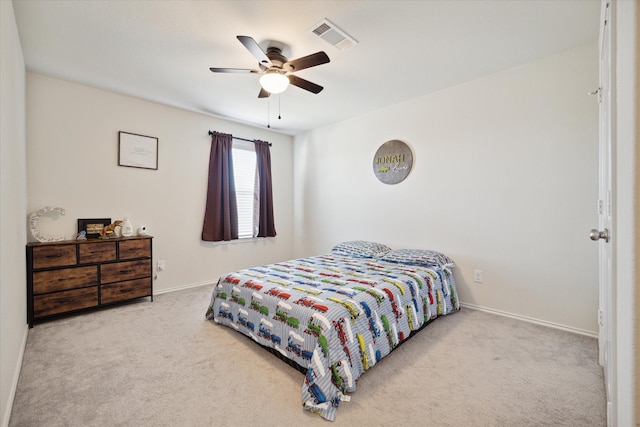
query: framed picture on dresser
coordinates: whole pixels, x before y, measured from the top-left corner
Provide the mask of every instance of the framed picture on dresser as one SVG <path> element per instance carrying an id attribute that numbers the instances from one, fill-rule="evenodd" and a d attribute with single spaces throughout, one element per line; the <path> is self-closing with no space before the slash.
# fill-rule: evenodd
<path id="1" fill-rule="evenodd" d="M 102 218 L 98 219 L 78 219 L 78 233 L 85 231 L 87 238 L 98 238 L 102 230 L 107 226 L 111 224 L 111 218 Z"/>

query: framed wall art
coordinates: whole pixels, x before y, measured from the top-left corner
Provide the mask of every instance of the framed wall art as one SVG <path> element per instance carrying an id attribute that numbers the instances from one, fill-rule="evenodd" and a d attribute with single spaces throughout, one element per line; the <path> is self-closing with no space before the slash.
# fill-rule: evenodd
<path id="1" fill-rule="evenodd" d="M 85 231 L 87 238 L 98 238 L 102 230 L 107 226 L 111 224 L 111 218 L 103 218 L 99 219 L 78 219 L 78 233 Z"/>
<path id="2" fill-rule="evenodd" d="M 119 156 L 118 165 L 121 166 L 158 170 L 158 138 L 119 131 Z"/>

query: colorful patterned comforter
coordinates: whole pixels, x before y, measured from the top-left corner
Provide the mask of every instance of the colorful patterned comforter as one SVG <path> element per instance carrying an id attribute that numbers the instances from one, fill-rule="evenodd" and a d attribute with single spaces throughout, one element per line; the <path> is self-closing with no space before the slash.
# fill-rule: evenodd
<path id="1" fill-rule="evenodd" d="M 334 420 L 338 406 L 346 392 L 355 392 L 357 379 L 427 321 L 460 309 L 453 276 L 447 266 L 423 266 L 396 264 L 369 258 L 353 258 L 332 253 L 328 255 L 304 258 L 235 272 L 220 279 L 214 289 L 210 305 L 207 311 L 207 318 L 245 334 L 264 346 L 270 347 L 307 369 L 302 391 L 302 402 L 305 409 L 318 413 L 327 420 Z"/>

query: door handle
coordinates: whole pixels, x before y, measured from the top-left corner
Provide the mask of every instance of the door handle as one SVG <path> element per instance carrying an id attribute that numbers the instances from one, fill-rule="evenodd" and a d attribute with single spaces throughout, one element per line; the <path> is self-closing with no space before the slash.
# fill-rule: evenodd
<path id="1" fill-rule="evenodd" d="M 609 242 L 610 238 L 609 234 L 609 230 L 606 228 L 602 231 L 600 231 L 596 229 L 592 229 L 590 232 L 589 236 L 591 240 L 596 241 L 600 239 L 605 239 L 606 242 Z"/>

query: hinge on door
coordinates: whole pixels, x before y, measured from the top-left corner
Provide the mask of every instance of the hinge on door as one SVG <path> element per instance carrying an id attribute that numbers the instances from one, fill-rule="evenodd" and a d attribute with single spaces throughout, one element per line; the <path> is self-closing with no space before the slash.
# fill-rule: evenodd
<path id="1" fill-rule="evenodd" d="M 598 103 L 602 103 L 602 92 L 601 87 L 598 87 L 597 89 L 591 92 L 589 92 L 589 95 L 597 95 Z"/>
<path id="2" fill-rule="evenodd" d="M 604 325 L 604 311 L 600 309 L 599 311 L 598 309 L 598 322 L 599 326 L 603 327 Z"/>
<path id="3" fill-rule="evenodd" d="M 604 210 L 603 207 L 604 203 L 603 200 L 598 200 L 598 211 L 599 215 L 603 215 L 604 214 Z"/>

